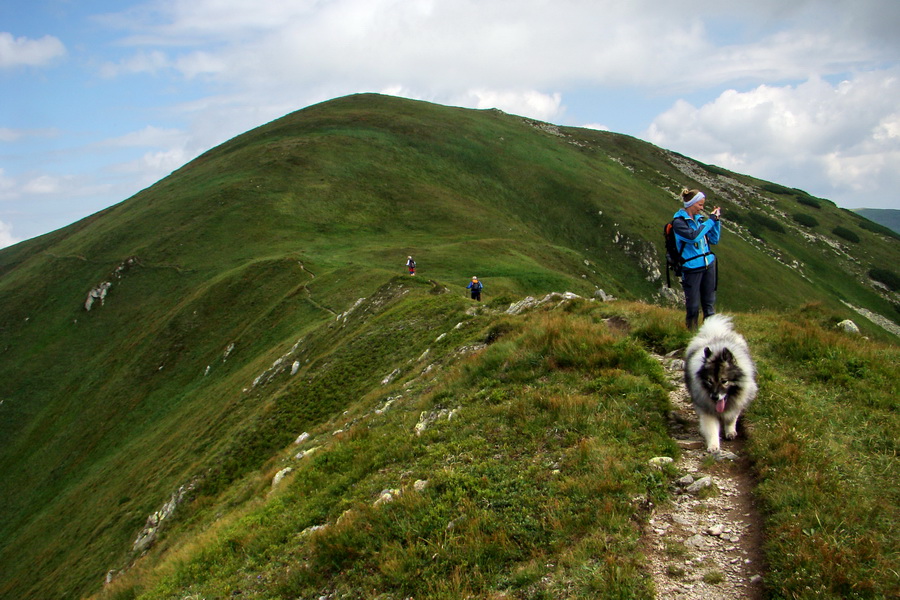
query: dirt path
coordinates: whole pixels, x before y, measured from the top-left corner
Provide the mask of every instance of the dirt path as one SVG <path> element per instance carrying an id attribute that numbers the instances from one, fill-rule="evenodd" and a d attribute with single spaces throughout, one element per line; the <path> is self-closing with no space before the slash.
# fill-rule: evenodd
<path id="1" fill-rule="evenodd" d="M 671 503 L 653 508 L 645 536 L 645 550 L 659 599 L 699 600 L 716 599 L 741 599 L 760 600 L 763 596 L 763 573 L 761 521 L 751 496 L 752 479 L 743 448 L 744 431 L 739 425 L 739 439 L 732 441 L 722 440 L 722 452 L 717 459 L 707 453 L 697 426 L 697 419 L 683 383 L 683 362 L 679 357 L 658 357 L 676 388 L 670 395 L 671 405 L 670 432 L 682 449 L 682 458 L 674 464 L 683 477 L 677 482 Z M 711 486 L 703 488 L 703 477 L 710 477 Z"/>
<path id="2" fill-rule="evenodd" d="M 306 295 L 308 301 L 314 306 L 333 315 L 338 315 L 335 311 L 318 303 L 312 298 L 312 294 L 309 289 L 307 284 L 303 284 L 302 288 Z M 298 264 L 303 272 L 309 275 L 311 280 L 316 278 L 315 274 L 308 270 L 302 262 L 298 261 Z"/>

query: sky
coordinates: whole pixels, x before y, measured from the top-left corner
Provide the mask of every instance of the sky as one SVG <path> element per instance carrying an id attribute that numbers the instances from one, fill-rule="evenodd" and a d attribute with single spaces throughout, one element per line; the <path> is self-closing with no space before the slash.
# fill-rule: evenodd
<path id="1" fill-rule="evenodd" d="M 375 92 L 470 108 L 492 108 L 557 124 L 608 130 L 631 135 L 699 160 L 808 192 L 847 208 L 900 208 L 900 0 L 37 0 L 0 0 L 0 248 L 47 233 L 129 198 L 207 150 L 243 132 L 304 107 L 351 93 Z"/>

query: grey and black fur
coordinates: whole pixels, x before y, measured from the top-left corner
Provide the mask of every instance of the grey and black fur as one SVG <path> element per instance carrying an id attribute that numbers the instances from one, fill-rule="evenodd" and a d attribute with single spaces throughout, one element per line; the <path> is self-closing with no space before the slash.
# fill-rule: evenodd
<path id="1" fill-rule="evenodd" d="M 757 394 L 756 372 L 746 340 L 733 329 L 730 316 L 714 315 L 706 319 L 685 352 L 685 383 L 698 417 L 700 431 L 706 443 L 708 452 L 717 452 L 720 447 L 719 438 L 720 426 L 724 426 L 724 435 L 728 440 L 736 438 L 736 422 L 741 413 Z"/>

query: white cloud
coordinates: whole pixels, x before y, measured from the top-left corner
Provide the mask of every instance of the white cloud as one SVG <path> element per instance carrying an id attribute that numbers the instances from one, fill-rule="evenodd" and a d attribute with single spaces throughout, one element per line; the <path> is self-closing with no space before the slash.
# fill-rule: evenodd
<path id="1" fill-rule="evenodd" d="M 16 182 L 11 178 L 7 177 L 3 168 L 0 168 L 0 201 L 5 200 L 15 199 L 16 195 L 15 190 Z"/>
<path id="2" fill-rule="evenodd" d="M 655 119 L 645 134 L 649 141 L 711 163 L 771 180 L 793 185 L 851 206 L 897 206 L 896 191 L 900 186 L 900 106 L 895 102 L 900 95 L 900 73 L 896 69 L 859 74 L 834 85 L 816 77 L 796 86 L 759 86 L 747 92 L 725 91 L 714 100 L 700 107 L 681 101 Z M 859 193 L 872 194 L 882 190 L 879 197 L 856 198 Z"/>
<path id="3" fill-rule="evenodd" d="M 0 142 L 11 142 L 19 140 L 22 136 L 22 132 L 18 130 L 14 130 L 9 128 L 0 128 Z"/>
<path id="4" fill-rule="evenodd" d="M 22 184 L 21 190 L 23 194 L 34 196 L 57 194 L 63 191 L 66 187 L 65 182 L 65 178 L 43 174 L 32 178 Z"/>
<path id="5" fill-rule="evenodd" d="M 506 112 L 546 121 L 558 119 L 564 111 L 561 94 L 557 93 L 547 94 L 532 90 L 520 91 L 502 91 L 482 89 L 478 90 L 471 90 L 453 99 L 452 104 L 480 109 L 496 108 Z"/>
<path id="6" fill-rule="evenodd" d="M 181 130 L 161 128 L 149 125 L 141 130 L 128 133 L 124 135 L 104 141 L 102 145 L 118 147 L 147 147 L 166 146 L 175 144 L 182 145 L 186 142 L 187 134 Z"/>
<path id="7" fill-rule="evenodd" d="M 22 37 L 14 38 L 12 34 L 7 32 L 0 32 L 0 68 L 10 68 L 24 66 L 30 66 L 39 67 L 48 65 L 56 59 L 65 55 L 66 51 L 61 41 L 55 37 L 47 35 L 39 39 L 35 40 Z"/>
<path id="8" fill-rule="evenodd" d="M 4 142 L 8 143 L 15 142 L 31 138 L 49 138 L 59 136 L 59 131 L 51 128 L 30 130 L 22 129 L 16 129 L 0 127 L 0 142 Z"/>
<path id="9" fill-rule="evenodd" d="M 193 155 L 188 154 L 183 147 L 174 148 L 146 153 L 139 159 L 115 166 L 115 171 L 122 173 L 129 173 L 136 176 L 141 187 L 145 187 L 154 183 L 179 168 L 192 159 Z"/>
<path id="10" fill-rule="evenodd" d="M 695 0 L 670 4 L 651 0 L 548 3 L 544 0 L 430 0 L 422 2 L 391 0 L 333 0 L 329 2 L 274 2 L 199 0 L 192 2 L 156 2 L 118 17 L 134 32 L 125 42 L 139 49 L 137 55 L 120 63 L 152 73 L 162 65 L 173 66 L 186 78 L 207 77 L 221 83 L 277 89 L 329 80 L 354 82 L 356 89 L 379 89 L 398 82 L 425 95 L 459 93 L 459 89 L 557 89 L 574 83 L 683 89 L 726 82 L 803 79 L 811 73 L 841 73 L 875 57 L 894 58 L 900 44 L 880 20 L 900 16 L 893 4 L 871 0 L 847 3 L 836 0 L 794 0 L 787 8 L 782 0 L 735 1 Z M 734 42 L 716 43 L 720 25 L 736 33 Z M 142 49 L 156 46 L 156 54 Z"/>
<path id="11" fill-rule="evenodd" d="M 29 203 L 43 201 L 49 199 L 55 201 L 60 200 L 91 197 L 106 190 L 108 185 L 92 183 L 89 177 L 83 176 L 67 175 L 63 176 L 45 173 L 31 173 L 14 177 L 8 177 L 0 168 L 0 200 L 6 201 L 24 200 Z"/>
<path id="12" fill-rule="evenodd" d="M 154 74 L 164 69 L 172 67 L 170 60 L 166 54 L 159 50 L 154 50 L 150 51 L 140 51 L 133 55 L 116 62 L 105 62 L 100 68 L 100 73 L 103 78 L 111 78 L 123 75 L 146 73 Z"/>
<path id="13" fill-rule="evenodd" d="M 0 221 L 0 248 L 3 248 L 12 245 L 21 241 L 21 240 L 12 235 L 12 225 Z"/>

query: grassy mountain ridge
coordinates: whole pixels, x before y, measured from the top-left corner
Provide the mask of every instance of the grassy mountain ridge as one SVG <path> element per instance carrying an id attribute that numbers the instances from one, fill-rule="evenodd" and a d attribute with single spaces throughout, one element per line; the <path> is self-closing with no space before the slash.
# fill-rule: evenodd
<path id="1" fill-rule="evenodd" d="M 875 209 L 861 208 L 853 210 L 854 212 L 879 225 L 886 227 L 896 234 L 900 235 L 900 210 L 892 209 Z"/>
<path id="2" fill-rule="evenodd" d="M 866 229 L 827 201 L 698 163 L 617 134 L 548 126 L 496 111 L 474 111 L 361 94 L 307 108 L 242 135 L 210 151 L 129 200 L 61 230 L 0 251 L 0 374 L 8 384 L 0 401 L 0 471 L 11 484 L 0 490 L 5 519 L 0 520 L 0 594 L 4 597 L 79 597 L 97 588 L 105 572 L 127 563 L 131 545 L 147 519 L 182 483 L 198 481 L 191 511 L 201 523 L 205 508 L 262 468 L 301 431 L 322 425 L 380 388 L 380 379 L 423 354 L 440 331 L 450 333 L 445 344 L 479 341 L 451 327 L 470 320 L 462 286 L 474 273 L 486 282 L 485 298 L 499 308 L 524 295 L 569 290 L 590 297 L 598 287 L 621 298 L 660 301 L 660 225 L 678 208 L 673 195 L 683 186 L 699 186 L 740 220 L 727 222 L 720 254 L 724 266 L 719 305 L 728 310 L 789 310 L 813 300 L 842 316 L 852 316 L 841 300 L 896 319 L 896 298 L 867 279 L 866 268 L 897 265 L 898 241 Z M 290 379 L 282 369 L 268 385 L 252 385 L 299 341 L 300 374 Z M 112 282 L 107 298 L 88 312 L 82 306 L 89 291 L 104 281 Z M 421 280 L 394 280 L 409 253 L 419 260 Z M 832 234 L 837 226 L 851 227 L 860 243 Z M 891 339 L 874 325 L 857 320 L 869 336 Z M 799 212 L 815 215 L 817 225 L 803 225 L 792 217 Z M 751 216 L 766 214 L 783 230 Z M 335 318 L 366 298 L 344 321 Z"/>
<path id="3" fill-rule="evenodd" d="M 397 378 L 386 384 L 375 378 L 347 411 L 310 428 L 311 437 L 298 444 L 286 442 L 259 471 L 250 471 L 217 497 L 202 496 L 193 502 L 191 523 L 177 522 L 148 556 L 106 590 L 102 598 L 232 597 L 467 597 L 652 597 L 638 544 L 648 502 L 665 502 L 673 473 L 655 471 L 646 462 L 652 455 L 678 455 L 665 431 L 667 405 L 661 368 L 647 351 L 683 347 L 687 337 L 677 311 L 624 303 L 590 303 L 558 297 L 536 310 L 513 316 L 489 307 L 466 311 L 421 330 L 429 351 L 402 362 Z M 825 315 L 813 307 L 788 316 L 764 314 L 739 318 L 758 353 L 762 394 L 748 417 L 754 432 L 748 444 L 760 474 L 760 499 L 766 509 L 771 567 L 765 578 L 775 597 L 880 598 L 896 592 L 896 468 L 896 349 L 855 340 L 817 325 Z M 399 282 L 388 291 L 395 309 L 362 304 L 363 311 L 348 319 L 346 334 L 364 344 L 373 316 L 386 329 L 408 327 L 411 304 L 419 305 L 421 291 Z M 463 299 L 447 294 L 435 299 L 445 307 L 464 308 Z M 294 469 L 280 485 L 273 482 L 286 466 Z M 391 490 L 392 503 L 379 502 L 384 490 Z M 288 388 L 303 385 L 282 373 Z M 867 408 L 864 416 L 848 407 Z"/>

